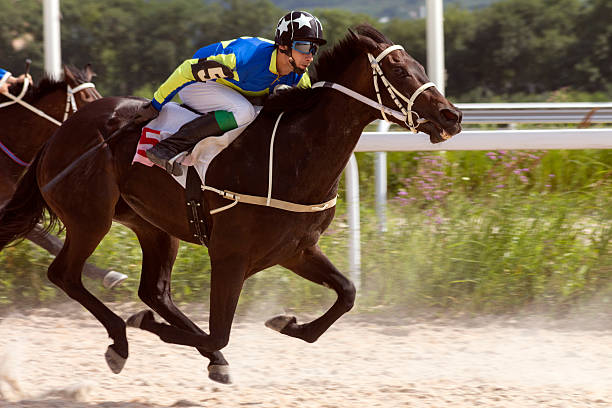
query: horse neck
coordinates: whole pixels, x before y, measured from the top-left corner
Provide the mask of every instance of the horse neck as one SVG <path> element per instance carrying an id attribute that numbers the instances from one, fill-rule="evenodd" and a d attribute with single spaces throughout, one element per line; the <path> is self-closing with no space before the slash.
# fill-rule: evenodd
<path id="1" fill-rule="evenodd" d="M 3 123 L 3 130 L 0 134 L 0 141 L 20 159 L 27 162 L 31 161 L 39 149 L 51 136 L 58 126 L 47 119 L 42 117 L 18 104 L 14 104 L 0 110 L 0 119 Z M 33 106 L 59 121 L 62 121 L 65 109 L 66 91 L 61 88 L 44 95 L 29 104 Z"/>
<path id="2" fill-rule="evenodd" d="M 330 192 L 335 192 L 342 172 L 346 166 L 365 127 L 376 118 L 376 111 L 370 107 L 346 95 L 331 89 L 322 89 L 321 101 L 311 114 L 298 120 L 302 129 L 313 129 L 297 135 L 301 144 L 307 148 L 306 159 L 301 165 L 300 172 L 307 176 L 309 180 L 304 180 L 305 185 L 311 186 L 313 195 L 324 199 L 329 198 Z M 342 77 L 351 79 L 336 82 L 344 86 L 364 95 L 371 97 L 368 85 L 372 86 L 371 77 L 355 75 L 353 79 L 348 73 Z M 347 72 L 357 72 L 348 68 Z"/>

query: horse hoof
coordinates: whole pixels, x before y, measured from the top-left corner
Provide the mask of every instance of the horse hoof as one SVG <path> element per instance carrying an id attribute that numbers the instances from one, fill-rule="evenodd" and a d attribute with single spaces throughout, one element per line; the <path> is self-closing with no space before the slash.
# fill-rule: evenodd
<path id="1" fill-rule="evenodd" d="M 229 369 L 229 365 L 208 365 L 208 377 L 212 380 L 224 384 L 230 384 L 232 383 Z"/>
<path id="2" fill-rule="evenodd" d="M 106 361 L 109 367 L 113 373 L 118 374 L 122 371 L 127 359 L 122 357 L 109 345 L 105 354 Z"/>
<path id="3" fill-rule="evenodd" d="M 108 289 L 111 289 L 118 286 L 124 281 L 128 278 L 128 276 L 124 274 L 114 271 L 111 270 L 104 276 L 103 281 L 103 286 Z"/>
<path id="4" fill-rule="evenodd" d="M 265 326 L 270 328 L 276 331 L 281 332 L 290 324 L 294 324 L 297 322 L 296 317 L 283 315 L 279 315 L 272 318 L 265 322 Z"/>
<path id="5" fill-rule="evenodd" d="M 142 325 L 143 320 L 154 320 L 153 312 L 149 310 L 145 310 L 137 313 L 133 315 L 127 319 L 126 324 L 127 326 L 137 328 L 141 328 L 141 323 Z"/>

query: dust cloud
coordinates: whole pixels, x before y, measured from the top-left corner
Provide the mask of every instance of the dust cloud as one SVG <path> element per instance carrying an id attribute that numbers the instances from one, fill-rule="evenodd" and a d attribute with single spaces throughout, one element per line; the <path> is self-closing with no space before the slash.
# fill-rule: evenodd
<path id="1" fill-rule="evenodd" d="M 122 373 L 114 376 L 106 365 L 103 355 L 110 341 L 103 327 L 78 305 L 69 302 L 50 309 L 34 309 L 6 314 L 0 322 L 0 407 L 122 407 L 299 407 L 535 407 L 612 407 L 612 324 L 605 318 L 557 320 L 534 316 L 451 318 L 400 317 L 396 314 L 350 314 L 339 321 L 313 345 L 280 334 L 263 327 L 264 320 L 250 315 L 238 316 L 235 321 L 230 342 L 224 353 L 232 369 L 233 385 L 222 385 L 209 381 L 206 372 L 207 361 L 191 348 L 166 344 L 150 333 L 129 328 L 130 356 Z M 143 305 L 114 305 L 110 307 L 125 319 Z M 206 317 L 197 320 L 203 329 L 207 327 Z M 186 307 L 188 315 L 194 316 L 192 307 Z M 268 318 L 280 310 L 269 310 Z M 298 313 L 298 322 L 307 320 Z M 205 310 L 205 306 L 197 305 L 194 309 Z"/>

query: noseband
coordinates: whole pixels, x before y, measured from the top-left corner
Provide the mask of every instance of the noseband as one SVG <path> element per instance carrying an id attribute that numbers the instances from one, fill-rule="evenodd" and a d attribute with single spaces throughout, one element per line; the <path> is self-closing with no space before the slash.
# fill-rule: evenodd
<path id="1" fill-rule="evenodd" d="M 417 112 L 412 110 L 416 98 L 427 89 L 436 85 L 432 82 L 426 83 L 417 88 L 410 98 L 407 97 L 397 90 L 386 78 L 379 63 L 385 57 L 391 52 L 395 50 L 405 49 L 400 45 L 394 45 L 389 47 L 382 52 L 375 58 L 372 54 L 368 53 L 368 57 L 372 70 L 373 80 L 378 102 L 368 98 L 350 89 L 335 83 L 323 81 L 313 84 L 311 88 L 320 88 L 318 87 L 332 88 L 344 93 L 368 105 L 381 111 L 382 116 L 384 120 L 388 120 L 386 115 L 390 115 L 405 123 L 413 133 L 417 133 L 417 129 L 420 124 L 429 121 L 426 119 L 420 118 Z M 383 105 L 378 82 L 379 77 L 385 86 L 391 98 L 399 109 L 399 111 L 389 108 Z M 406 107 L 398 100 L 398 96 L 406 102 Z M 413 115 L 416 115 L 417 119 L 413 121 Z"/>
<path id="2" fill-rule="evenodd" d="M 61 127 L 62 122 L 66 120 L 70 112 L 71 108 L 73 113 L 77 111 L 77 104 L 74 95 L 82 90 L 90 88 L 95 88 L 95 84 L 89 82 L 81 84 L 75 88 L 73 88 L 67 84 L 67 96 L 64 116 L 61 122 L 57 120 L 23 100 L 23 97 L 27 91 L 29 84 L 29 79 L 25 77 L 22 90 L 18 96 L 14 96 L 8 92 L 3 94 L 1 94 L 13 100 L 11 101 L 0 104 L 0 108 L 2 108 L 17 103 L 23 106 L 27 109 Z"/>

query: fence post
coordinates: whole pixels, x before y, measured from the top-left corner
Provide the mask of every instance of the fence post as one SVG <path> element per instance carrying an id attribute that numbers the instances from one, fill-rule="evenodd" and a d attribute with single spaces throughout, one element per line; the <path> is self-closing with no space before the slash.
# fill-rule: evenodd
<path id="1" fill-rule="evenodd" d="M 375 152 L 375 179 L 376 211 L 378 223 L 378 232 L 387 232 L 386 217 L 387 195 L 387 152 Z M 379 120 L 377 132 L 388 132 L 390 125 L 388 121 Z"/>
<path id="2" fill-rule="evenodd" d="M 44 33 L 44 68 L 47 74 L 57 80 L 59 80 L 62 74 L 61 51 L 60 20 L 60 9 L 59 0 L 44 0 L 43 5 Z"/>
<path id="3" fill-rule="evenodd" d="M 349 229 L 348 257 L 349 261 L 349 269 L 350 277 L 358 290 L 361 285 L 361 278 L 360 274 L 361 270 L 360 235 L 360 223 L 359 184 L 359 178 L 357 162 L 354 154 L 352 154 L 345 169 L 346 188 L 347 214 Z"/>

